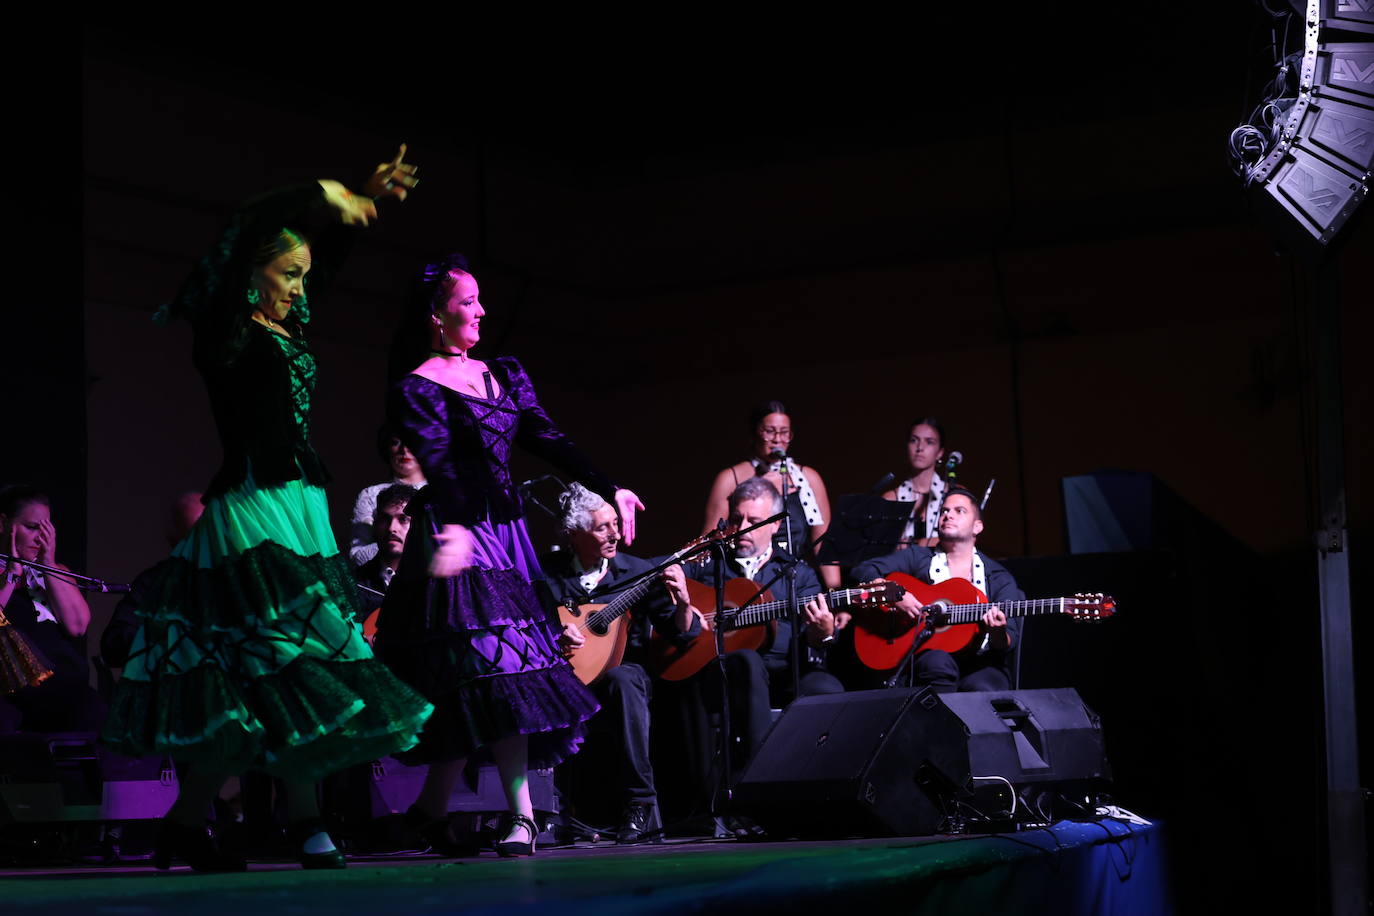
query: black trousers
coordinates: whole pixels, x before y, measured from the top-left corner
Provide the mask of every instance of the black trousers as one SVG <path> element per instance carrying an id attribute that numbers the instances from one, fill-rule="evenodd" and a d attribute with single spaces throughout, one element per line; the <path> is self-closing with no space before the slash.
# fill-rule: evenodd
<path id="1" fill-rule="evenodd" d="M 614 744 L 619 762 L 618 779 L 625 803 L 657 804 L 653 769 L 650 759 L 650 703 L 653 691 L 653 679 L 642 666 L 630 662 L 612 668 L 592 689 L 602 706 L 601 711 L 591 720 L 590 729 L 595 740 L 603 734 Z"/>
<path id="2" fill-rule="evenodd" d="M 773 654 L 763 656 L 751 649 L 727 653 L 724 660 L 729 690 L 731 733 L 737 740 L 732 769 L 738 770 L 751 759 L 763 742 L 772 723 L 771 709 L 784 707 L 794 699 L 789 663 L 786 657 Z M 803 667 L 799 681 L 800 696 L 840 693 L 845 689 L 839 680 L 827 671 Z M 702 679 L 703 696 L 708 710 L 720 710 L 721 686 L 718 665 L 713 661 L 695 677 Z"/>
<path id="3" fill-rule="evenodd" d="M 962 670 L 956 657 L 942 650 L 930 650 L 918 654 L 915 659 L 915 680 L 918 685 L 929 685 L 936 693 L 1005 690 L 1010 688 L 1010 679 L 1005 669 L 995 662 L 1000 656 L 995 656 L 982 665 L 966 665 Z"/>

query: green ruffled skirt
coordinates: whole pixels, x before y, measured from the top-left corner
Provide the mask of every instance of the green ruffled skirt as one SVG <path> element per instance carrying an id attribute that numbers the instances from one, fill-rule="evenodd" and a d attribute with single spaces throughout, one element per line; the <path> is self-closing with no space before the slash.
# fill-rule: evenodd
<path id="1" fill-rule="evenodd" d="M 256 769 L 298 780 L 312 780 L 347 766 L 411 748 L 433 707 L 374 658 L 356 622 L 357 597 L 350 567 L 334 542 L 323 490 L 297 480 L 258 489 L 250 478 L 245 484 L 208 501 L 201 519 L 152 577 L 139 609 L 142 625 L 133 644 L 102 736 L 106 743 L 131 756 L 169 755 L 177 759 L 212 763 L 225 774 Z"/>

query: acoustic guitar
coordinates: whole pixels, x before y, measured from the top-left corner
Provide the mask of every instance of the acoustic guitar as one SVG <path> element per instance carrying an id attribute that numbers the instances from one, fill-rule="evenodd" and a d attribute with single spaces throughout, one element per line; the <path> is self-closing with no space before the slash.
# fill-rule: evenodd
<path id="1" fill-rule="evenodd" d="M 758 584 L 746 578 L 737 578 L 724 583 L 725 611 L 716 611 L 715 589 L 690 579 L 686 582 L 691 602 L 703 617 L 701 632 L 685 645 L 654 632 L 649 645 L 649 662 L 655 673 L 664 680 L 677 681 L 694 675 L 716 656 L 715 630 L 719 627 L 725 629 L 725 650 L 759 649 L 772 633 L 776 621 L 791 615 L 791 604 L 785 600 L 774 600 L 768 590 L 760 590 Z M 868 607 L 900 600 L 903 590 L 895 583 L 886 583 L 874 588 L 839 589 L 824 594 L 831 611 Z"/>
<path id="2" fill-rule="evenodd" d="M 562 625 L 575 627 L 584 636 L 584 644 L 569 653 L 567 660 L 580 680 L 589 686 L 600 680 L 609 670 L 622 662 L 628 636 L 627 613 L 656 587 L 663 587 L 660 576 L 651 576 L 612 598 L 608 603 L 577 604 L 571 607 L 559 605 L 558 614 Z M 713 531 L 695 538 L 670 558 L 673 563 L 682 563 L 708 549 L 710 542 L 720 537 L 732 535 L 737 528 L 733 526 L 720 532 Z"/>
<path id="3" fill-rule="evenodd" d="M 609 669 L 621 663 L 628 638 L 627 613 L 655 587 L 664 587 L 659 576 L 652 576 L 616 596 L 608 603 L 575 604 L 571 607 L 560 605 L 558 611 L 560 623 L 576 627 L 584 636 L 584 643 L 569 653 L 567 660 L 582 683 L 589 686 L 600 680 Z"/>
<path id="4" fill-rule="evenodd" d="M 1100 594 L 1077 594 L 1071 597 L 992 602 L 968 580 L 956 577 L 931 586 L 905 573 L 893 572 L 883 577 L 913 595 L 926 606 L 915 620 L 892 608 L 902 595 L 880 607 L 866 606 L 852 621 L 855 653 L 871 669 L 885 671 L 895 668 L 905 660 L 915 643 L 917 653 L 937 649 L 954 654 L 970 649 L 981 632 L 979 621 L 984 613 L 995 606 L 1009 618 L 1059 614 L 1081 621 L 1098 621 L 1113 616 L 1116 608 L 1114 598 Z"/>

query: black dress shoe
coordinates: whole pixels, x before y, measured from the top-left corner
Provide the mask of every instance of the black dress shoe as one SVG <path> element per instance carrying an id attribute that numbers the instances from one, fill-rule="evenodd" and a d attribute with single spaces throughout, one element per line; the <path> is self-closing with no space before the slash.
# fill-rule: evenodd
<path id="1" fill-rule="evenodd" d="M 661 842 L 661 836 L 653 822 L 656 809 L 654 805 L 639 803 L 632 803 L 624 809 L 616 835 L 616 845 L 636 845 L 648 842 Z"/>
<path id="2" fill-rule="evenodd" d="M 443 857 L 454 858 L 467 858 L 479 856 L 481 848 L 480 836 L 469 834 L 460 840 L 453 831 L 449 817 L 432 818 L 413 804 L 406 812 L 403 818 L 406 827 L 418 834 L 433 852 Z"/>
<path id="3" fill-rule="evenodd" d="M 318 819 L 309 819 L 292 824 L 288 829 L 288 838 L 297 851 L 302 868 L 309 870 L 318 869 L 343 869 L 347 864 L 344 854 L 337 847 L 327 852 L 313 853 L 305 851 L 304 846 L 305 842 L 318 833 L 328 833 L 327 828 L 323 821 Z"/>
<path id="4" fill-rule="evenodd" d="M 734 814 L 725 816 L 724 821 L 727 831 L 741 841 L 752 842 L 763 841 L 768 838 L 767 833 L 763 827 L 747 816 Z"/>
<path id="5" fill-rule="evenodd" d="M 508 836 L 518 828 L 523 827 L 529 834 L 528 842 L 500 841 L 495 843 L 494 848 L 498 855 L 502 857 L 533 856 L 535 852 L 535 839 L 540 830 L 530 818 L 518 813 L 509 813 L 503 818 L 501 836 Z"/>
<path id="6" fill-rule="evenodd" d="M 176 859 L 184 860 L 194 871 L 209 872 L 234 872 L 246 870 L 246 862 L 243 858 L 223 853 L 203 826 L 199 828 L 188 827 L 165 818 L 160 823 L 155 843 L 154 864 L 158 870 L 168 870 Z"/>

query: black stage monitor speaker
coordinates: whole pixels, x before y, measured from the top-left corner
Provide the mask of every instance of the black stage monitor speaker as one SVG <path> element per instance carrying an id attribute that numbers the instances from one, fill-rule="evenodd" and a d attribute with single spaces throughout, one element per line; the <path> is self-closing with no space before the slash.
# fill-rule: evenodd
<path id="1" fill-rule="evenodd" d="M 757 820 L 772 836 L 823 837 L 862 836 L 916 836 L 953 831 L 960 823 L 980 820 L 975 808 L 989 821 L 1014 822 L 1023 788 L 1063 784 L 1084 786 L 1110 779 L 1099 720 L 1070 688 L 939 694 L 926 688 L 865 691 L 802 698 L 787 708 L 748 767 L 734 793 L 734 809 Z"/>
<path id="2" fill-rule="evenodd" d="M 130 758 L 118 755 L 99 743 L 94 732 L 69 733 L 15 733 L 0 738 L 0 827 L 13 823 L 143 820 L 163 817 L 178 793 L 176 770 L 168 758 Z"/>

